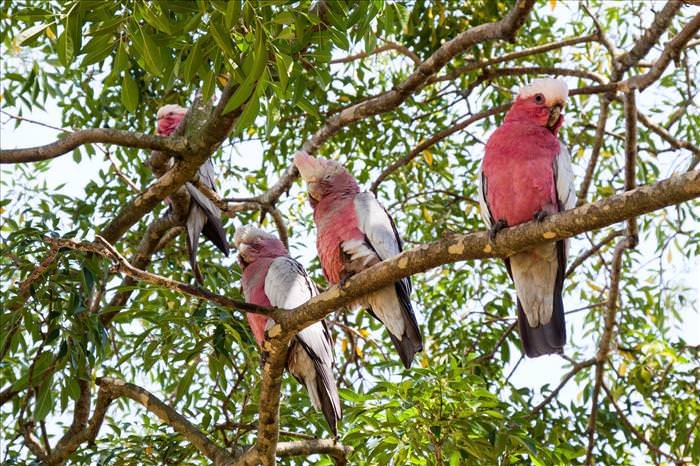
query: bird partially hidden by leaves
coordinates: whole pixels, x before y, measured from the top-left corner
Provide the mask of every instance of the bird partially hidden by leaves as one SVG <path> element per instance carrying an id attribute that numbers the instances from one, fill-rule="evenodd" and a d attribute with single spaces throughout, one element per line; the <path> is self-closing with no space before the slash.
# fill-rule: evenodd
<path id="1" fill-rule="evenodd" d="M 190 204 L 186 223 L 187 243 L 190 262 L 196 281 L 202 284 L 203 278 L 197 262 L 198 241 L 201 233 L 209 240 L 225 255 L 229 256 L 229 246 L 221 219 L 221 210 L 192 183 L 186 182 L 185 187 L 190 196 Z M 166 137 L 172 135 L 184 119 L 188 110 L 178 105 L 170 104 L 160 108 L 157 113 L 157 134 Z M 216 186 L 215 182 L 216 176 L 212 162 L 208 159 L 199 169 L 198 174 L 199 180 L 206 186 L 216 192 Z"/>

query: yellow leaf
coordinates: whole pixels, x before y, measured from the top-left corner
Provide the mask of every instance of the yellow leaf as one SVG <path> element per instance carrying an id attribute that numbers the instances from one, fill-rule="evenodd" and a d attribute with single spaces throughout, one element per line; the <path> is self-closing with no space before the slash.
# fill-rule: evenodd
<path id="1" fill-rule="evenodd" d="M 360 330 L 359 331 L 359 332 L 362 336 L 366 338 L 368 335 L 369 334 L 367 330 L 363 329 L 362 329 Z"/>
<path id="2" fill-rule="evenodd" d="M 0 207 L 0 215 L 4 214 L 5 213 L 5 209 L 2 207 Z"/>
<path id="3" fill-rule="evenodd" d="M 424 207 L 423 207 L 422 211 L 424 219 L 428 222 L 431 223 L 433 222 L 433 219 L 429 211 Z"/>
<path id="4" fill-rule="evenodd" d="M 620 375 L 620 376 L 624 376 L 627 370 L 627 364 L 623 362 L 620 366 L 618 371 Z"/>
<path id="5" fill-rule="evenodd" d="M 250 136 L 254 135 L 256 132 L 256 128 L 252 127 L 250 127 L 249 129 L 248 127 L 247 134 Z"/>
<path id="6" fill-rule="evenodd" d="M 550 0 L 549 3 L 552 10 L 554 10 L 556 6 L 556 0 Z"/>
<path id="7" fill-rule="evenodd" d="M 223 86 L 227 84 L 228 80 L 228 78 L 226 75 L 222 74 L 217 76 L 217 80 L 219 83 L 219 84 Z"/>
<path id="8" fill-rule="evenodd" d="M 347 339 L 342 339 L 341 344 L 341 350 L 343 353 L 347 351 L 348 342 Z"/>
<path id="9" fill-rule="evenodd" d="M 430 166 L 432 166 L 433 161 L 433 157 L 431 152 L 427 149 L 423 151 L 423 156 L 425 160 L 428 164 Z"/>
<path id="10" fill-rule="evenodd" d="M 16 38 L 15 37 L 12 41 L 12 49 L 15 55 L 17 55 L 20 53 L 21 49 L 17 42 Z"/>
<path id="11" fill-rule="evenodd" d="M 612 156 L 613 155 L 611 151 L 609 151 L 603 150 L 605 151 L 601 151 L 601 157 L 604 158 L 608 158 Z"/>
<path id="12" fill-rule="evenodd" d="M 590 281 L 587 282 L 587 283 L 589 287 L 597 291 L 601 291 L 603 290 L 601 287 Z"/>
<path id="13" fill-rule="evenodd" d="M 255 176 L 251 175 L 247 175 L 245 178 L 248 182 L 253 183 L 254 183 L 258 180 L 257 179 Z"/>
<path id="14" fill-rule="evenodd" d="M 426 356 L 424 354 L 421 360 L 421 367 L 423 368 L 427 367 L 428 361 Z"/>
<path id="15" fill-rule="evenodd" d="M 56 36 L 51 27 L 47 27 L 46 32 L 46 34 L 51 41 L 52 39 L 52 41 L 56 39 Z"/>
<path id="16" fill-rule="evenodd" d="M 363 353 L 361 349 L 356 344 L 355 349 L 356 353 L 361 360 L 363 357 Z"/>
<path id="17" fill-rule="evenodd" d="M 350 100 L 349 96 L 343 95 L 338 99 L 342 102 L 349 102 Z"/>
<path id="18" fill-rule="evenodd" d="M 671 263 L 672 261 L 672 249 L 669 249 L 666 258 L 668 263 Z M 1 211 L 0 213 L 2 213 Z"/>

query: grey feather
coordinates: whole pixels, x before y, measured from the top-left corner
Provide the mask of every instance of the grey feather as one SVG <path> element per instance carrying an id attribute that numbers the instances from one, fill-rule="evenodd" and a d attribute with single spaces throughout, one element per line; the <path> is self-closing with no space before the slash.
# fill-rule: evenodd
<path id="1" fill-rule="evenodd" d="M 324 320 L 319 321 L 301 330 L 294 338 L 291 345 L 288 366 L 290 373 L 306 387 L 312 402 L 317 409 L 321 409 L 333 433 L 337 435 L 337 423 L 343 417 L 337 387 L 332 371 L 334 360 L 332 338 Z M 318 293 L 315 286 L 301 265 L 289 257 L 282 256 L 275 259 L 270 265 L 265 280 L 265 293 L 272 306 L 284 309 L 292 309 L 306 302 Z"/>

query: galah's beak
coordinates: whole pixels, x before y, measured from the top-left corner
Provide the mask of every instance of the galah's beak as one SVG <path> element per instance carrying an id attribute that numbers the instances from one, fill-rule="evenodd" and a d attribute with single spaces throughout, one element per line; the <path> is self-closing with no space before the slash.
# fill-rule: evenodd
<path id="1" fill-rule="evenodd" d="M 562 105 L 560 104 L 556 104 L 550 108 L 550 112 L 549 117 L 546 124 L 547 128 L 551 129 L 555 127 L 559 122 L 561 117 Z"/>
<path id="2" fill-rule="evenodd" d="M 238 247 L 239 253 L 238 258 L 239 262 L 244 269 L 250 262 L 250 257 L 246 257 L 252 248 L 249 244 L 241 243 Z"/>

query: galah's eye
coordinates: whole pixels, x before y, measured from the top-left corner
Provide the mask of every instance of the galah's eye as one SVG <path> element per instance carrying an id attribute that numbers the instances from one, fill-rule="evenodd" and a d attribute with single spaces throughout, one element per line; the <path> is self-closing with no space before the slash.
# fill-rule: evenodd
<path id="1" fill-rule="evenodd" d="M 539 104 L 540 105 L 544 103 L 545 99 L 543 95 L 544 94 L 538 93 L 540 94 L 536 94 L 534 98 L 535 103 Z"/>

